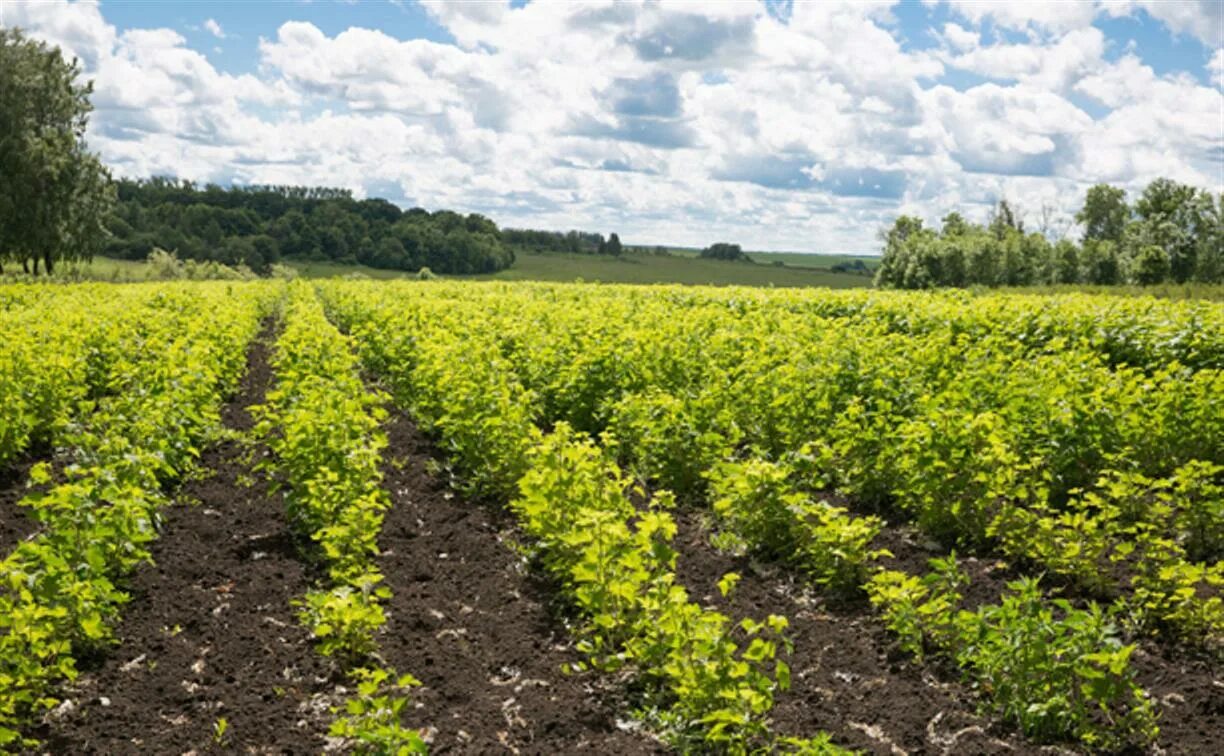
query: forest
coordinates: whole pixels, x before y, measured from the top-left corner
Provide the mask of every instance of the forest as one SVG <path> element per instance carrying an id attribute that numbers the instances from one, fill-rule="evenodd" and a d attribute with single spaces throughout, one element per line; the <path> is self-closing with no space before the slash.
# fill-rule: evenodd
<path id="1" fill-rule="evenodd" d="M 261 273 L 283 258 L 368 265 L 376 268 L 410 270 L 426 268 L 438 273 L 459 274 L 488 273 L 507 268 L 514 260 L 514 253 L 501 239 L 496 223 L 476 213 L 466 215 L 444 210 L 431 213 L 418 207 L 405 211 L 383 199 L 356 200 L 348 190 L 286 186 L 221 187 L 211 184 L 200 186 L 191 181 L 159 178 L 117 181 L 118 201 L 107 225 L 112 235 L 103 254 L 120 259 L 144 259 L 156 248 L 175 252 L 180 259 L 210 260 L 229 265 L 244 264 Z"/>

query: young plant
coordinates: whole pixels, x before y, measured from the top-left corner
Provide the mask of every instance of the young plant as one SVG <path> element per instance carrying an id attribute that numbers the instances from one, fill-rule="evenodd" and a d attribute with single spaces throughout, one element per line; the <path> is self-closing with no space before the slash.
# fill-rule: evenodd
<path id="1" fill-rule="evenodd" d="M 349 672 L 356 684 L 356 693 L 347 699 L 342 712 L 338 710 L 329 728 L 330 736 L 343 739 L 352 753 L 374 756 L 403 756 L 428 753 L 428 748 L 418 731 L 404 727 L 402 723 L 403 712 L 409 701 L 408 691 L 421 683 L 410 675 L 397 676 L 392 669 L 358 667 Z"/>

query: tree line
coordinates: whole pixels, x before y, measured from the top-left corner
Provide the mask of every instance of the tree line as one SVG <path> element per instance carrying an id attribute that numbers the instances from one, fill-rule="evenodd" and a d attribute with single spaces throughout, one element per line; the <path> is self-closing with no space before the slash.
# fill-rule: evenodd
<path id="1" fill-rule="evenodd" d="M 414 208 L 406 211 L 383 199 L 355 200 L 348 190 L 283 186 L 223 187 L 159 177 L 146 180 L 119 180 L 117 207 L 107 223 L 111 236 L 104 249 L 105 255 L 125 259 L 145 259 L 155 248 L 173 251 L 181 259 L 217 262 L 228 265 L 245 264 L 260 273 L 282 259 L 358 264 L 378 268 L 416 271 L 427 267 L 434 272 L 453 274 L 492 273 L 514 262 L 514 251 L 502 241 L 497 224 L 482 215 Z"/>
<path id="2" fill-rule="evenodd" d="M 924 227 L 922 219 L 901 215 L 884 235 L 883 256 L 875 280 L 879 287 L 912 289 L 938 287 L 1043 285 L 1047 284 L 1142 285 L 1194 282 L 1216 283 L 1224 281 L 1224 196 L 1163 178 L 1152 181 L 1131 204 L 1123 189 L 1102 183 L 1091 187 L 1075 219 L 1084 229 L 1080 244 L 1064 238 L 1052 240 L 1049 229 L 1026 231 L 1022 217 L 1006 200 L 1000 201 L 985 225 L 969 223 L 956 211 L 944 216 L 939 230 Z"/>
<path id="3" fill-rule="evenodd" d="M 620 256 L 625 250 L 617 233 L 613 232 L 607 239 L 600 233 L 571 230 L 567 232 L 527 229 L 506 228 L 501 233 L 503 241 L 513 249 L 530 253 L 561 253 L 607 255 Z"/>

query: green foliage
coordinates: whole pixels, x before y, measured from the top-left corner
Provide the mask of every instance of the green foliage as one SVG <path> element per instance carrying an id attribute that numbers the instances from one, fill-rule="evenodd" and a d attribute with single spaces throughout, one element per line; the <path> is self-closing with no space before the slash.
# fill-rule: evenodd
<path id="1" fill-rule="evenodd" d="M 379 426 L 386 417 L 384 394 L 366 389 L 352 342 L 329 322 L 310 284 L 293 282 L 283 314 L 284 327 L 274 350 L 275 386 L 267 395 L 267 404 L 252 411 L 259 419 L 256 432 L 266 439 L 276 458 L 271 463 L 289 488 L 285 506 L 292 527 L 318 544 L 317 554 L 326 566 L 331 585 L 310 590 L 298 603 L 300 620 L 311 631 L 320 653 L 336 658 L 347 667 L 357 684 L 357 693 L 346 700 L 344 712 L 331 723 L 330 734 L 343 739 L 352 752 L 370 754 L 408 754 L 428 751 L 418 732 L 404 728 L 401 721 L 407 698 L 400 693 L 418 682 L 409 676 L 396 677 L 390 670 L 360 666 L 378 654 L 377 635 L 387 621 L 381 603 L 392 597 L 373 561 L 379 553 L 377 540 L 389 502 L 383 489 L 380 465 L 387 440 Z"/>
<path id="2" fill-rule="evenodd" d="M 377 600 L 391 598 L 388 589 L 372 587 L 382 578 L 376 574 L 368 574 L 359 588 L 349 584 L 341 584 L 329 590 L 311 590 L 302 601 L 301 620 L 311 631 L 318 644 L 319 651 L 326 656 L 338 656 L 345 660 L 356 662 L 373 655 L 377 649 L 375 634 L 385 623 L 385 615 Z"/>
<path id="3" fill-rule="evenodd" d="M 196 280 L 251 280 L 257 276 L 243 262 L 239 262 L 233 267 L 211 260 L 204 262 L 193 260 L 180 261 L 174 253 L 155 248 L 148 256 L 149 277 L 158 280 L 173 280 L 177 279 Z"/>
<path id="4" fill-rule="evenodd" d="M 954 621 L 954 612 L 961 598 L 960 590 L 968 581 L 952 553 L 948 558 L 931 560 L 932 571 L 921 577 L 914 576 L 891 570 L 879 570 L 867 583 L 866 588 L 871 603 L 881 611 L 889 628 L 898 638 L 901 648 L 921 660 L 930 653 L 937 653 L 955 643 L 957 631 Z"/>
<path id="5" fill-rule="evenodd" d="M 81 69 L 78 61 L 67 62 L 58 48 L 27 38 L 19 28 L 0 29 L 0 135 L 0 175 L 5 176 L 0 188 L 0 262 L 19 262 L 27 269 L 32 260 L 36 274 L 40 260 L 46 273 L 52 273 L 56 261 L 87 259 L 99 251 L 107 233 L 102 223 L 114 199 L 109 174 L 97 156 L 87 151 L 84 140 L 93 85 L 77 82 Z"/>
<path id="6" fill-rule="evenodd" d="M 385 374 L 398 397 L 413 407 L 419 419 L 439 435 L 465 476 L 484 493 L 500 494 L 511 481 L 518 490 L 509 503 L 532 542 L 535 561 L 558 582 L 578 613 L 575 631 L 589 667 L 628 672 L 643 681 L 645 714 L 666 730 L 675 742 L 737 752 L 768 740 L 765 718 L 778 688 L 788 684 L 789 669 L 777 656 L 784 647 L 784 618 L 739 622 L 696 605 L 675 581 L 671 494 L 662 491 L 649 498 L 630 484 L 613 459 L 618 444 L 604 435 L 605 450 L 562 420 L 545 433 L 535 425 L 536 401 L 545 401 L 593 424 L 603 411 L 583 400 L 589 389 L 626 374 L 577 369 L 544 384 L 534 391 L 534 376 L 516 376 L 514 357 L 522 344 L 515 339 L 499 340 L 496 331 L 477 336 L 462 328 L 405 329 L 405 312 L 402 307 L 374 308 L 337 298 L 328 290 L 328 309 L 358 336 L 368 366 Z M 444 319 L 449 308 L 431 313 Z M 730 577 L 720 587 L 730 591 Z"/>
<path id="7" fill-rule="evenodd" d="M 790 484 L 791 471 L 785 466 L 758 459 L 744 462 L 726 462 L 715 465 L 710 472 L 712 507 L 727 531 L 768 557 L 792 563 L 812 578 L 813 582 L 844 594 L 853 594 L 860 590 L 870 565 L 879 557 L 890 555 L 886 550 L 870 550 L 870 544 L 884 523 L 876 517 L 853 517 L 845 509 L 814 500 Z"/>
<path id="8" fill-rule="evenodd" d="M 652 481 L 686 499 L 702 495 L 705 488 L 704 472 L 732 451 L 739 434 L 729 411 L 699 397 L 682 399 L 657 390 L 626 395 L 614 408 L 609 427 L 630 469 L 642 479 Z"/>
<path id="9" fill-rule="evenodd" d="M 999 604 L 980 607 L 976 613 L 961 612 L 954 620 L 960 632 L 954 654 L 961 667 L 970 671 L 975 685 L 988 692 L 994 705 L 1004 716 L 1017 722 L 1025 733 L 1042 741 L 1072 735 L 1091 747 L 1110 749 L 1129 743 L 1141 744 L 1153 741 L 1158 731 L 1153 704 L 1135 681 L 1135 671 L 1128 663 L 1135 646 L 1119 643 L 1111 616 L 1092 603 L 1087 611 L 1076 609 L 1064 600 L 1049 601 L 1040 591 L 1035 580 L 1024 579 L 1009 585 L 1010 592 Z"/>
<path id="10" fill-rule="evenodd" d="M 417 731 L 405 728 L 401 724 L 402 714 L 409 701 L 407 691 L 421 683 L 410 675 L 397 676 L 394 671 L 383 668 L 369 668 L 359 667 L 349 671 L 357 687 L 356 694 L 347 699 L 342 713 L 330 724 L 329 735 L 343 739 L 352 753 L 374 756 L 400 756 L 428 753 L 428 748 Z"/>
<path id="11" fill-rule="evenodd" d="M 1135 283 L 1145 286 L 1161 283 L 1169 276 L 1170 266 L 1168 253 L 1161 247 L 1156 245 L 1147 245 L 1139 249 L 1131 262 L 1132 270 L 1130 277 Z"/>
<path id="12" fill-rule="evenodd" d="M 240 187 L 198 186 L 191 182 L 158 177 L 145 181 L 121 180 L 118 185 L 119 204 L 109 225 L 114 237 L 106 246 L 106 255 L 123 259 L 143 259 L 157 249 L 170 250 L 182 260 L 238 268 L 245 267 L 266 275 L 281 260 L 320 261 L 363 265 L 380 269 L 421 271 L 426 269 L 447 274 L 490 273 L 510 266 L 515 254 L 502 241 L 495 223 L 477 214 L 462 215 L 449 211 L 428 212 L 417 207 L 405 212 L 383 199 L 354 200 L 347 190 L 280 186 Z"/>
<path id="13" fill-rule="evenodd" d="M 720 242 L 711 245 L 701 250 L 699 254 L 700 258 L 734 261 L 747 259 L 740 245 L 728 243 Z"/>
<path id="14" fill-rule="evenodd" d="M 1076 215 L 1076 221 L 1084 225 L 1084 239 L 1089 240 L 1103 240 L 1117 243 L 1121 242 L 1125 228 L 1131 216 L 1131 211 L 1125 200 L 1125 190 L 1105 184 L 1098 184 L 1089 188 L 1086 195 L 1084 206 Z"/>
<path id="15" fill-rule="evenodd" d="M 1030 508 L 1008 507 L 991 526 L 1005 552 L 1071 580 L 1105 598 L 1118 598 L 1132 625 L 1154 629 L 1165 628 L 1167 633 L 1191 645 L 1218 652 L 1224 648 L 1224 603 L 1218 594 L 1222 576 L 1217 560 L 1224 542 L 1224 517 L 1220 512 L 1220 466 L 1194 461 L 1176 470 L 1170 478 L 1154 480 L 1133 472 L 1110 471 L 1103 474 L 1092 490 L 1077 493 L 1060 512 L 1046 505 Z"/>
<path id="16" fill-rule="evenodd" d="M 618 669 L 627 665 L 655 684 L 659 722 L 681 742 L 697 736 L 699 741 L 736 748 L 765 736 L 763 717 L 772 706 L 774 690 L 786 686 L 789 670 L 776 656 L 787 620 L 774 616 L 761 623 L 746 619 L 734 627 L 726 616 L 705 610 L 688 600 L 685 590 L 674 584 L 675 553 L 669 545 L 676 526 L 666 512 L 670 496 L 656 497 L 647 512 L 637 512 L 624 493 L 628 483 L 597 447 L 579 439 L 563 422 L 530 451 L 528 469 L 520 483 L 521 495 L 511 503 L 525 530 L 537 540 L 541 564 L 564 584 L 587 620 L 578 646 L 598 669 Z M 719 589 L 728 592 L 734 579 L 725 579 Z"/>
<path id="17" fill-rule="evenodd" d="M 954 660 L 968 680 L 987 697 L 990 707 L 1019 726 L 1027 735 L 1045 741 L 1074 737 L 1092 748 L 1115 749 L 1128 744 L 1147 744 L 1158 732 L 1153 704 L 1137 683 L 1129 659 L 1135 647 L 1119 643 L 1112 610 L 1104 611 L 1096 603 L 1081 611 L 1062 599 L 1051 600 L 1042 594 L 1035 580 L 1025 579 L 1012 583 L 999 604 L 985 604 L 973 612 L 956 609 L 960 599 L 958 588 L 966 582 L 953 561 L 933 562 L 934 571 L 921 579 L 893 571 L 880 571 L 868 585 L 869 594 L 904 649 L 920 657 L 929 652 Z"/>
<path id="18" fill-rule="evenodd" d="M 1052 243 L 1044 234 L 1024 233 L 1023 224 L 1006 201 L 1001 201 L 989 226 L 969 224 L 955 212 L 948 215 L 942 235 L 923 228 L 921 220 L 901 215 L 884 237 L 885 245 L 875 284 L 883 288 L 920 289 L 951 286 L 1023 286 L 1078 283 L 1109 285 L 1129 283 L 1147 286 L 1173 281 L 1221 282 L 1224 268 L 1221 264 L 1221 205 L 1208 192 L 1162 178 L 1150 183 L 1131 211 L 1123 189 L 1099 183 L 1088 190 L 1083 208 L 1074 217 L 1084 228 L 1082 248 L 1065 239 Z"/>
<path id="19" fill-rule="evenodd" d="M 309 284 L 293 282 L 284 315 L 285 325 L 272 359 L 277 381 L 267 395 L 267 404 L 253 411 L 260 420 L 255 431 L 267 440 L 274 456 L 273 464 L 288 488 L 286 507 L 290 523 L 299 534 L 315 541 L 334 588 L 312 591 L 304 600 L 301 616 L 319 642 L 321 651 L 355 660 L 372 654 L 376 648 L 374 633 L 385 623 L 379 600 L 389 597 L 373 564 L 387 500 L 379 467 L 386 439 L 378 427 L 386 415 L 381 394 L 367 390 L 359 374 L 358 361 L 347 340 L 327 320 Z"/>

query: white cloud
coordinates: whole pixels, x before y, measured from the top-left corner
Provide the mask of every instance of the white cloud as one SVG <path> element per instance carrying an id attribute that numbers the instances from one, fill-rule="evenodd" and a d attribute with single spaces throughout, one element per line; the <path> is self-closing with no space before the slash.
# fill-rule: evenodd
<path id="1" fill-rule="evenodd" d="M 1113 16 L 1129 15 L 1139 10 L 1146 11 L 1149 15 L 1165 24 L 1173 33 L 1194 36 L 1210 49 L 1224 45 L 1224 4 L 1217 0 L 1103 0 L 1101 4 L 1106 13 Z"/>
<path id="2" fill-rule="evenodd" d="M 226 36 L 220 24 L 212 18 L 208 18 L 203 24 L 203 28 L 215 37 L 219 39 L 224 39 Z"/>
<path id="3" fill-rule="evenodd" d="M 1212 80 L 1217 87 L 1224 88 L 1224 48 L 1218 48 L 1214 53 L 1206 66 Z"/>
<path id="4" fill-rule="evenodd" d="M 1010 29 L 1023 30 L 1031 26 L 1054 32 L 1064 32 L 1088 26 L 1092 21 L 1097 11 L 1093 4 L 1084 0 L 944 0 L 954 13 L 978 26 L 988 18 L 998 25 Z"/>
<path id="5" fill-rule="evenodd" d="M 979 44 L 981 40 L 979 33 L 965 28 L 955 23 L 948 23 L 944 25 L 943 38 L 948 41 L 953 50 L 963 53 L 975 49 Z"/>
<path id="6" fill-rule="evenodd" d="M 1011 30 L 1062 33 L 1087 27 L 1101 14 L 1114 17 L 1132 15 L 1141 10 L 1162 23 L 1173 33 L 1193 36 L 1209 47 L 1217 47 L 1224 43 L 1224 3 L 1215 0 L 923 0 L 929 5 L 946 4 L 954 14 L 977 26 L 989 19 L 996 25 Z"/>
<path id="7" fill-rule="evenodd" d="M 1162 174 L 1201 184 L 1219 183 L 1218 156 L 1224 149 L 1218 121 L 1224 95 L 1187 75 L 1159 77 L 1134 54 L 1107 61 L 1110 40 L 1090 24 L 1098 9 L 1083 3 L 957 3 L 933 50 L 906 50 L 889 3 L 796 3 L 783 21 L 750 3 L 620 2 L 445 3 L 428 0 L 425 7 L 459 44 L 397 38 L 385 31 L 353 27 L 332 35 L 292 15 L 256 47 L 258 67 L 240 76 L 219 71 L 178 33 L 168 29 L 114 29 L 95 3 L 5 3 L 4 23 L 16 23 L 80 56 L 96 86 L 90 142 L 123 175 L 175 174 L 199 180 L 337 185 L 422 205 L 488 213 L 503 225 L 617 230 L 628 243 L 705 244 L 718 237 L 756 247 L 873 251 L 875 230 L 901 211 L 935 219 L 957 206 L 977 219 L 1001 195 L 1037 208 L 1043 200 L 1073 209 L 1089 184 L 1105 179 L 1131 187 Z M 1024 42 L 981 35 L 985 20 L 1028 35 Z M 960 91 L 947 83 L 960 71 L 989 81 Z M 1218 50 L 1206 69 L 1218 86 L 1224 76 L 1224 51 Z M 1087 101 L 1112 111 L 1096 119 L 1075 105 Z"/>
<path id="8" fill-rule="evenodd" d="M 976 46 L 961 54 L 945 54 L 940 57 L 948 66 L 991 78 L 1011 80 L 1055 91 L 1063 91 L 1084 76 L 1103 67 L 1106 42 L 1104 34 L 1093 26 L 1065 33 L 1048 42 L 1035 42 L 1027 44 L 1013 44 L 1003 43 L 987 46 Z"/>

